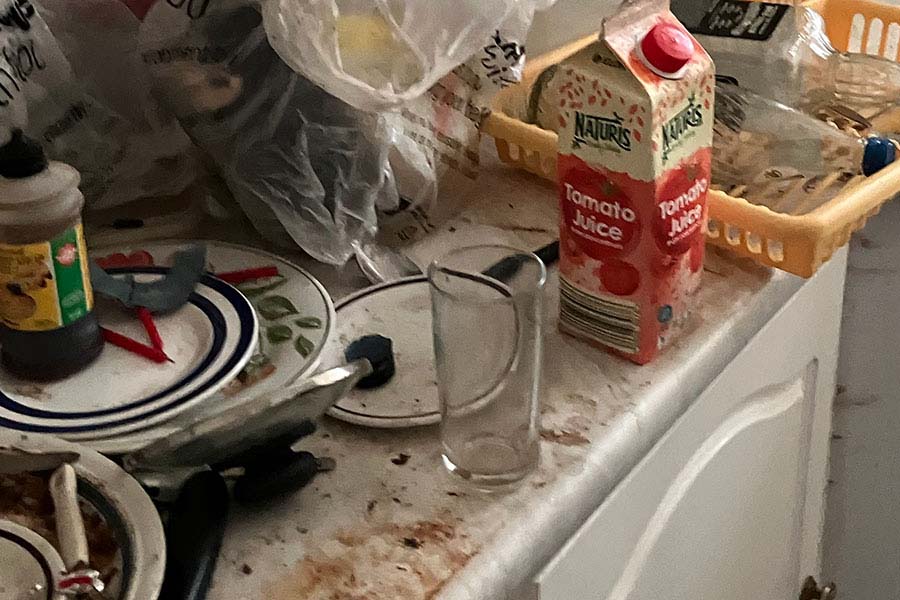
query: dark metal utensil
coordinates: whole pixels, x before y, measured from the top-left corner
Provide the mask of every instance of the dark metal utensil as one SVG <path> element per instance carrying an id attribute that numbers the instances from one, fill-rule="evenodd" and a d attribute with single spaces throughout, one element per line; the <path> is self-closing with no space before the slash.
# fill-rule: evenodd
<path id="1" fill-rule="evenodd" d="M 226 528 L 229 505 L 229 493 L 225 482 L 221 475 L 214 471 L 203 471 L 194 475 L 183 485 L 176 501 L 169 509 L 166 527 L 166 547 L 167 559 L 165 577 L 159 600 L 202 600 L 206 598 Z"/>
<path id="2" fill-rule="evenodd" d="M 530 258 L 525 254 L 515 254 L 501 260 L 484 271 L 483 274 L 496 280 L 504 282 L 509 280 L 517 274 L 523 265 Z M 558 261 L 559 257 L 559 241 L 557 240 L 538 249 L 534 253 L 544 264 L 546 267 Z"/>
<path id="3" fill-rule="evenodd" d="M 177 498 L 168 508 L 166 573 L 160 600 L 202 600 L 206 597 L 224 535 L 230 501 L 228 488 L 221 473 L 233 469 L 242 470 L 235 487 L 235 498 L 245 502 L 258 502 L 299 489 L 308 483 L 319 471 L 335 468 L 331 459 L 319 459 L 306 452 L 295 453 L 291 448 L 292 442 L 316 430 L 313 422 L 362 378 L 372 373 L 372 365 L 366 358 L 326 371 L 287 388 L 265 395 L 188 426 L 124 458 L 123 463 L 139 480 L 159 489 L 162 497 L 178 489 Z"/>
<path id="4" fill-rule="evenodd" d="M 193 423 L 123 458 L 123 466 L 145 484 L 157 488 L 164 497 L 166 492 L 181 489 L 170 510 L 167 531 L 168 564 L 161 600 L 203 600 L 206 596 L 224 534 L 228 511 L 229 493 L 222 474 L 237 469 L 241 473 L 235 488 L 235 496 L 240 500 L 251 502 L 261 501 L 302 488 L 320 471 L 334 469 L 334 460 L 315 457 L 307 452 L 294 452 L 292 445 L 299 438 L 315 430 L 314 421 L 365 377 L 381 366 L 377 357 L 366 357 L 315 375 L 292 386 L 263 395 Z M 393 364 L 393 355 L 385 358 Z"/>
<path id="5" fill-rule="evenodd" d="M 306 486 L 318 473 L 334 470 L 336 463 L 331 457 L 317 457 L 308 452 L 302 451 L 277 459 L 268 461 L 264 464 L 246 466 L 244 475 L 237 480 L 234 489 L 234 496 L 237 501 L 246 504 L 262 503 L 292 493 Z"/>

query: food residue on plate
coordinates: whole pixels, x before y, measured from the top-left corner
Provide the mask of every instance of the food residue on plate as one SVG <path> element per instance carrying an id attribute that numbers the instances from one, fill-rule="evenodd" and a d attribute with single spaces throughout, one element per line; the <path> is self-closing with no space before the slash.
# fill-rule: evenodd
<path id="1" fill-rule="evenodd" d="M 60 546 L 56 530 L 54 507 L 48 484 L 51 472 L 32 473 L 0 474 L 0 519 L 8 520 L 31 530 L 44 538 L 59 551 Z M 84 521 L 90 556 L 91 567 L 99 572 L 103 581 L 108 584 L 121 571 L 122 559 L 119 548 L 112 531 L 104 519 L 92 505 L 80 499 L 79 503 Z"/>

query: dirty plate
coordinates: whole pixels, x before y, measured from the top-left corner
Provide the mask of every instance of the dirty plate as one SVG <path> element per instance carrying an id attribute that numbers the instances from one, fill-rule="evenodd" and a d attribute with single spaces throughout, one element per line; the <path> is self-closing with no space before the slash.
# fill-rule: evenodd
<path id="1" fill-rule="evenodd" d="M 156 364 L 108 343 L 99 358 L 86 369 L 60 381 L 40 384 L 18 379 L 5 372 L 0 372 L 0 426 L 19 431 L 53 434 L 71 440 L 77 440 L 97 450 L 109 453 L 128 452 L 147 443 L 132 438 L 127 444 L 122 441 L 124 434 L 163 423 L 214 394 L 236 376 L 251 358 L 257 341 L 257 320 L 250 302 L 237 289 L 213 277 L 204 276 L 186 305 L 169 314 L 157 316 L 155 320 L 172 363 Z M 146 332 L 132 313 L 115 303 L 98 297 L 96 311 L 103 326 L 138 340 L 146 339 Z M 164 275 L 166 267 L 121 267 L 117 273 L 133 273 L 139 281 L 148 281 Z"/>
<path id="2" fill-rule="evenodd" d="M 64 565 L 57 550 L 43 537 L 31 530 L 12 522 L 0 519 L 0 598 L 46 600 L 61 600 L 65 597 L 54 592 L 56 581 L 60 573 L 64 572 Z"/>
<path id="3" fill-rule="evenodd" d="M 137 482 L 117 465 L 97 453 L 86 448 L 50 436 L 0 431 L 0 448 L 16 448 L 33 453 L 77 452 L 81 457 L 73 464 L 78 478 L 78 493 L 84 507 L 96 513 L 107 524 L 117 549 L 115 563 L 119 571 L 107 583 L 106 597 L 112 600 L 155 600 L 159 595 L 165 568 L 165 542 L 161 520 L 152 502 Z M 44 556 L 51 556 L 47 560 L 52 571 L 58 572 L 61 568 L 61 560 L 57 563 L 58 555 L 52 559 L 53 552 L 40 552 Z M 13 551 L 11 547 L 4 549 L 4 538 L 9 539 L 0 526 L 0 562 L 5 562 L 6 551 Z M 41 543 L 26 535 L 19 538 L 31 539 L 37 547 Z M 39 594 L 36 598 L 57 598 Z M 7 581 L 0 579 L 0 590 Z M 4 572 L 4 567 L 0 565 L 0 578 Z M 0 592 L 0 598 L 7 598 Z"/>
<path id="4" fill-rule="evenodd" d="M 336 333 L 325 349 L 323 363 L 330 366 L 344 363 L 344 350 L 352 341 L 366 335 L 377 334 L 390 338 L 393 343 L 396 366 L 396 374 L 389 383 L 380 388 L 368 390 L 355 389 L 331 408 L 328 414 L 338 419 L 355 424 L 378 428 L 401 428 L 434 424 L 440 421 L 439 403 L 435 376 L 430 293 L 427 279 L 423 276 L 415 276 L 364 289 L 340 301 L 336 307 L 338 320 Z"/>
<path id="5" fill-rule="evenodd" d="M 302 268 L 274 254 L 248 247 L 216 241 L 176 241 L 151 243 L 92 251 L 91 255 L 107 264 L 143 264 L 168 265 L 176 252 L 191 244 L 205 244 L 207 248 L 207 261 L 210 272 L 225 272 L 276 265 L 280 277 L 249 282 L 237 286 L 250 300 L 259 316 L 260 330 L 260 344 L 244 369 L 218 393 L 198 404 L 196 412 L 199 419 L 211 408 L 218 412 L 228 407 L 244 403 L 260 395 L 286 386 L 313 372 L 319 363 L 320 356 L 335 322 L 334 306 L 329 295 L 320 282 Z M 172 422 L 119 438 L 118 452 L 130 452 L 172 432 L 183 426 L 182 419 L 191 420 L 196 415 L 193 410 Z"/>

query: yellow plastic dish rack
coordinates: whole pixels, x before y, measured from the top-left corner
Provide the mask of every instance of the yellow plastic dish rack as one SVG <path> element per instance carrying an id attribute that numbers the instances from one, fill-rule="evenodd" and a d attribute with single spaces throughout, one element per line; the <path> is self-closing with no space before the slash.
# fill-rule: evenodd
<path id="1" fill-rule="evenodd" d="M 783 214 L 718 191 L 710 191 L 708 241 L 759 262 L 804 277 L 809 277 L 840 248 L 849 242 L 852 233 L 861 229 L 869 218 L 878 213 L 882 205 L 900 192 L 900 161 L 870 177 L 851 180 L 837 196 L 809 213 L 798 215 Z M 597 36 L 589 36 L 541 56 L 527 64 L 522 83 L 502 91 L 495 100 L 493 111 L 485 121 L 482 130 L 493 137 L 501 160 L 549 180 L 556 180 L 557 137 L 555 133 L 512 117 L 503 112 L 502 107 L 509 106 L 514 94 L 528 93 L 529 84 L 547 67 L 559 62 L 592 42 Z M 839 49 L 881 55 L 897 61 L 900 42 L 900 6 L 889 6 L 866 0 L 811 0 L 806 4 L 818 10 L 825 18 L 828 35 Z M 900 110 L 883 115 L 872 122 L 876 130 L 900 132 Z"/>

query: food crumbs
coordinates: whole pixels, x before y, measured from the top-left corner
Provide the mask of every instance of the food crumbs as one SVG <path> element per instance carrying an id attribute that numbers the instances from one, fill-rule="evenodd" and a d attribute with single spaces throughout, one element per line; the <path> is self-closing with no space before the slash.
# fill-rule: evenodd
<path id="1" fill-rule="evenodd" d="M 422 544 L 417 538 L 406 537 L 402 539 L 404 546 L 409 547 L 407 548 L 417 549 L 421 548 Z"/>
<path id="2" fill-rule="evenodd" d="M 399 455 L 391 459 L 391 461 L 394 465 L 401 466 L 406 464 L 409 460 L 411 458 L 409 454 L 401 453 Z"/>

